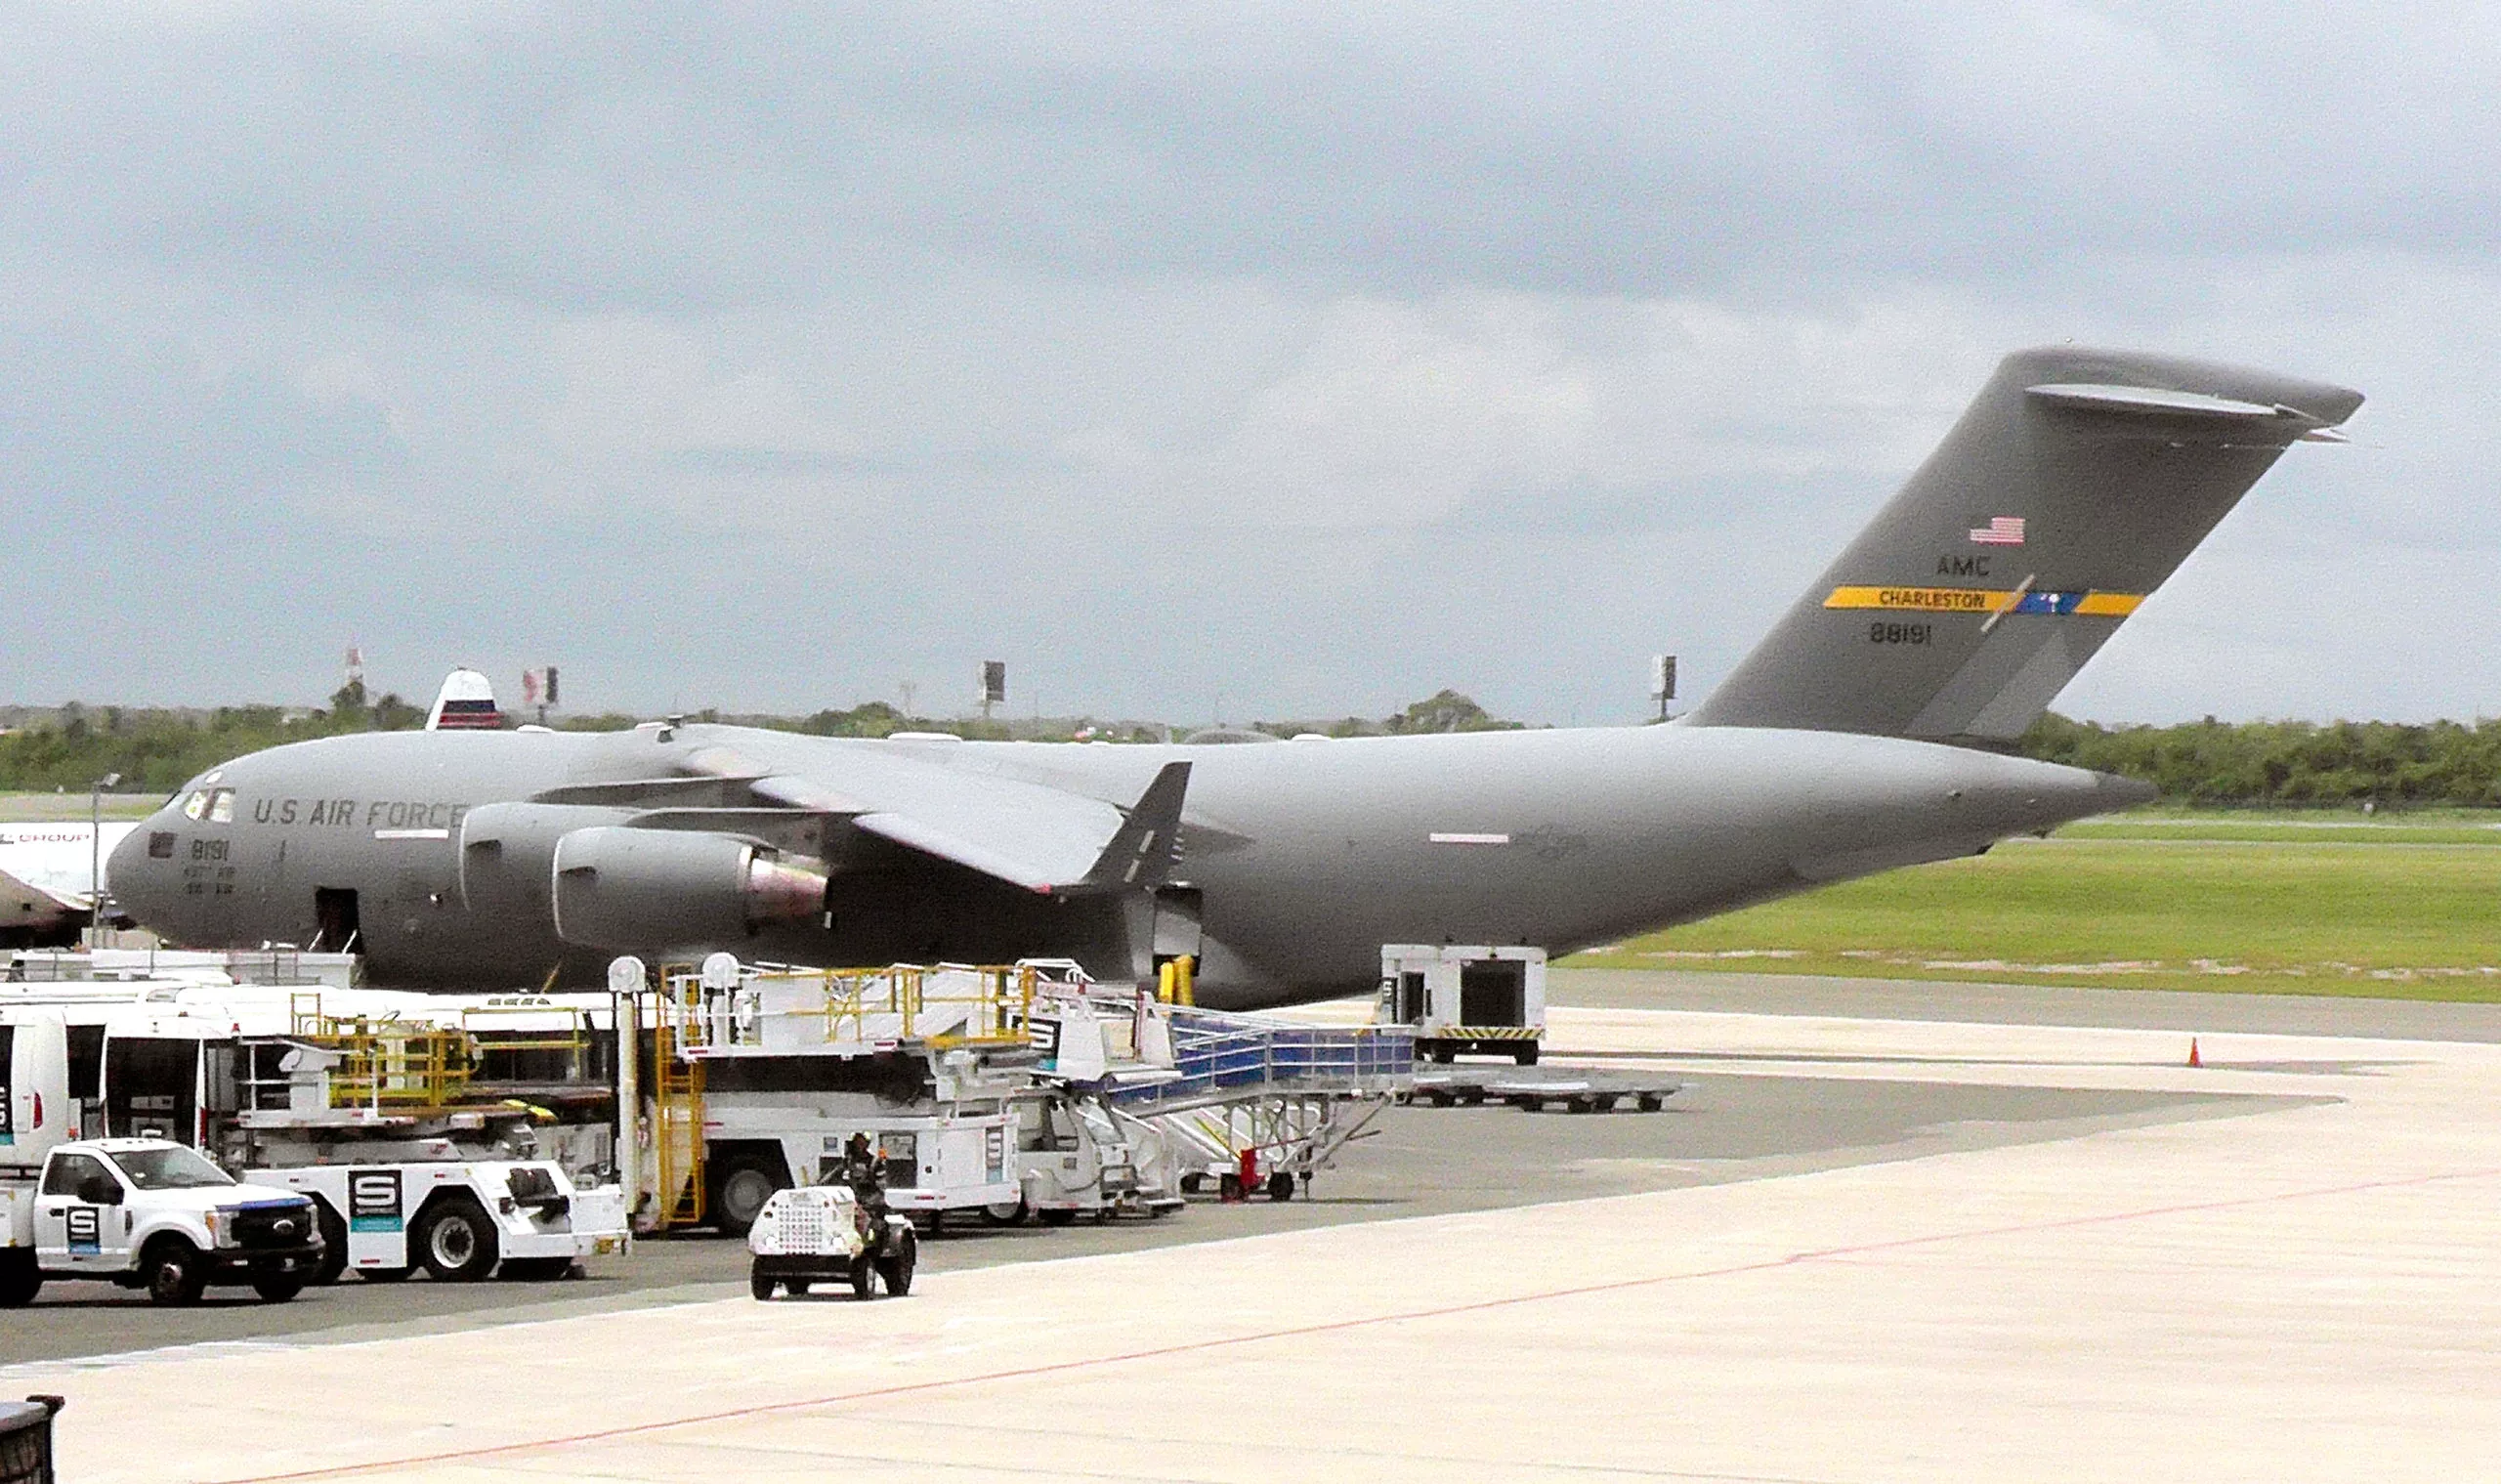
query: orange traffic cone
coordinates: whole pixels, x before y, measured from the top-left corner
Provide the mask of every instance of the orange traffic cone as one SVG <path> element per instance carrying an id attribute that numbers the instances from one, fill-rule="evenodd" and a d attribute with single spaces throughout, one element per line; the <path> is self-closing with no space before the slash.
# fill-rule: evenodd
<path id="1" fill-rule="evenodd" d="M 2190 1068 L 2202 1068 L 2202 1063 L 2197 1039 L 2192 1037 L 2191 1046 L 2188 1055 L 2186 1065 Z"/>

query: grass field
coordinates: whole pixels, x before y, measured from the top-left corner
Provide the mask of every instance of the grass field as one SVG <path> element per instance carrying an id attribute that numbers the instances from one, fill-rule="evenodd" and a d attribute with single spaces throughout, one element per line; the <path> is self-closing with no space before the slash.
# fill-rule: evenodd
<path id="1" fill-rule="evenodd" d="M 1569 960 L 1584 965 L 2281 993 L 2336 994 L 2501 1001 L 2501 831 L 2464 814 L 2374 824 L 2353 816 L 2138 814 L 2073 826 L 2049 840 L 2014 840 L 1981 857 L 1892 872 L 1594 951 Z"/>

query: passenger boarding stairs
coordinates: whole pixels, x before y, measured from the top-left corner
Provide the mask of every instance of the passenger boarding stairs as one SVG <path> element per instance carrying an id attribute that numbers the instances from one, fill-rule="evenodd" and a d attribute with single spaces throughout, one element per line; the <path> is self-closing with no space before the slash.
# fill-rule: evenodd
<path id="1" fill-rule="evenodd" d="M 1081 993 L 1042 995 L 1033 1005 L 1036 1028 L 1051 1053 L 1039 1070 L 1099 1096 L 1116 1117 L 1163 1142 L 1171 1161 L 1196 1175 L 1233 1188 L 1257 1183 L 1282 1200 L 1293 1180 L 1332 1166 L 1338 1151 L 1363 1133 L 1379 1112 L 1414 1089 L 1415 1050 L 1413 1028 L 1398 1025 L 1329 1029 L 1295 1025 L 1266 1016 L 1221 1012 L 1135 997 Z M 1248 1180 L 1243 1156 L 1251 1155 Z"/>
<path id="2" fill-rule="evenodd" d="M 1246 1153 L 1259 1182 L 1281 1199 L 1290 1181 L 1323 1168 L 1387 1106 L 1414 1087 L 1415 1042 L 1413 1028 L 1396 1025 L 1331 1030 L 1107 992 L 1067 959 L 1037 959 L 1006 966 L 897 965 L 876 969 L 824 970 L 743 965 L 725 954 L 703 963 L 662 969 L 657 1020 L 674 1037 L 674 1055 L 690 1064 L 742 1057 L 857 1056 L 898 1052 L 926 1058 L 943 1099 L 978 1093 L 1008 1097 L 1039 1081 L 1097 1103 L 1133 1137 L 1200 1178 L 1243 1183 Z"/>

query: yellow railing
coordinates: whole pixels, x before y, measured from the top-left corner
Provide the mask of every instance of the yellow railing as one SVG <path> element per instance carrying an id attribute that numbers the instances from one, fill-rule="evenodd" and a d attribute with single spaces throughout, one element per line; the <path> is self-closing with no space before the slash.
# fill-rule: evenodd
<path id="1" fill-rule="evenodd" d="M 318 993 L 290 994 L 291 1038 L 339 1055 L 340 1061 L 329 1072 L 330 1105 L 335 1108 L 439 1108 L 457 1103 L 468 1089 L 476 1050 L 469 1036 L 459 1029 L 366 1016 L 332 1016 L 321 1011 Z"/>
<path id="2" fill-rule="evenodd" d="M 742 977 L 737 996 L 752 996 L 744 1004 L 779 999 L 781 1018 L 821 1024 L 822 1039 L 830 1042 L 870 1039 L 870 1017 L 891 1018 L 901 1039 L 926 1039 L 936 1048 L 1023 1045 L 1030 1039 L 1030 1021 L 1039 976 L 1032 965 L 938 966 L 898 964 L 880 968 L 767 971 Z M 696 970 L 673 965 L 663 970 L 665 1016 L 684 1028 L 683 1046 L 717 1051 L 745 1039 L 750 1028 L 736 1022 L 738 999 L 706 1001 Z M 811 985 L 819 992 L 812 1001 L 804 996 Z M 948 1029 L 927 1035 L 932 1024 Z"/>

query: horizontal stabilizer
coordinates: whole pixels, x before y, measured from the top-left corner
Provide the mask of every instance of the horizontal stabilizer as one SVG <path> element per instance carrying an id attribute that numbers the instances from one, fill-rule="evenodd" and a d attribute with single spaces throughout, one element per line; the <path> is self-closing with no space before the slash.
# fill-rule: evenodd
<path id="1" fill-rule="evenodd" d="M 2325 441 L 2362 403 L 2359 393 L 2267 372 L 2158 356 L 2055 347 L 2011 355 L 1934 453 L 1773 630 L 1686 720 L 1687 725 L 1808 729 L 1996 743 L 2020 736 L 2125 619 L 2163 582 L 2294 441 Z"/>
<path id="2" fill-rule="evenodd" d="M 2287 406 L 2263 404 L 2173 389 L 2098 384 L 2043 384 L 2026 388 L 2027 396 L 2056 405 L 2088 410 L 2141 415 L 2202 418 L 2259 419 L 2295 418 L 2303 428 L 2317 426 L 2317 420 Z"/>

